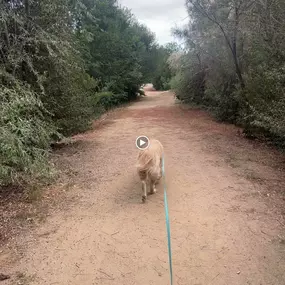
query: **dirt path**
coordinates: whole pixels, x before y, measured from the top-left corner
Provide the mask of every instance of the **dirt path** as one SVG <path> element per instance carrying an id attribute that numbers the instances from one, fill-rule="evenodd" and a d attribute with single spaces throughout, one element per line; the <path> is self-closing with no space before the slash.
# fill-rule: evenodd
<path id="1" fill-rule="evenodd" d="M 278 168 L 282 163 L 282 159 L 272 151 L 237 136 L 237 129 L 232 126 L 217 123 L 201 111 L 184 109 L 174 103 L 172 93 L 153 93 L 127 108 L 115 111 L 93 131 L 76 137 L 77 143 L 57 152 L 58 162 L 68 175 L 62 177 L 62 189 L 66 191 L 58 202 L 59 207 L 52 211 L 46 222 L 18 241 L 16 252 L 2 250 L 0 261 L 1 268 L 13 276 L 18 272 L 17 283 L 14 278 L 1 284 L 75 285 L 92 284 L 148 285 L 169 284 L 168 260 L 162 186 L 159 185 L 157 194 L 149 197 L 146 204 L 141 204 L 140 184 L 134 168 L 137 151 L 134 140 L 140 135 L 158 138 L 164 145 L 166 153 L 166 170 L 171 224 L 175 285 L 285 285 L 285 255 L 284 222 L 281 211 L 284 202 L 280 197 L 280 189 L 284 188 L 284 170 Z M 57 192 L 58 186 L 53 191 Z"/>

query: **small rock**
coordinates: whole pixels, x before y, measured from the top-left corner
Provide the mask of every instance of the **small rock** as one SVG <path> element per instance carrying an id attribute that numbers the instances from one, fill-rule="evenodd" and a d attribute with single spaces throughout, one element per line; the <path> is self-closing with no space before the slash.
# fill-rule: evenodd
<path id="1" fill-rule="evenodd" d="M 240 274 L 242 272 L 238 271 L 237 274 Z"/>
<path id="2" fill-rule="evenodd" d="M 1 274 L 0 272 L 0 281 L 3 281 L 11 278 L 10 277 L 9 275 Z"/>

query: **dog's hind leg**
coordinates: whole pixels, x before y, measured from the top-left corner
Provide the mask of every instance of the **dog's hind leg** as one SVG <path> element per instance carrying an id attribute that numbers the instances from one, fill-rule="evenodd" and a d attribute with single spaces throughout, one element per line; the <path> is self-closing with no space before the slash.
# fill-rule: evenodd
<path id="1" fill-rule="evenodd" d="M 142 202 L 145 203 L 146 202 L 147 194 L 147 188 L 146 181 L 144 180 L 142 180 Z"/>
<path id="2" fill-rule="evenodd" d="M 146 202 L 147 194 L 147 182 L 146 184 L 147 179 L 147 175 L 146 171 L 139 171 L 139 173 L 138 173 L 142 183 L 142 201 L 143 203 Z"/>
<path id="3" fill-rule="evenodd" d="M 145 171 L 138 171 L 139 176 L 142 183 L 142 202 L 144 203 L 146 201 L 147 195 L 146 183 L 147 179 L 147 172 Z"/>
<path id="4" fill-rule="evenodd" d="M 150 194 L 153 194 L 157 192 L 156 187 L 156 180 L 151 180 L 150 183 Z"/>

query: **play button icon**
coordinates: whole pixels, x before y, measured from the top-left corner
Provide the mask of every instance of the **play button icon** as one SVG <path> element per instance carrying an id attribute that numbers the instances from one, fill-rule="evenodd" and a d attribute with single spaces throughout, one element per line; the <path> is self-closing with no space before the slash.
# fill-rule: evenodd
<path id="1" fill-rule="evenodd" d="M 136 139 L 136 144 L 137 148 L 142 149 L 140 150 L 146 149 L 149 145 L 149 139 L 145 136 L 141 136 Z"/>

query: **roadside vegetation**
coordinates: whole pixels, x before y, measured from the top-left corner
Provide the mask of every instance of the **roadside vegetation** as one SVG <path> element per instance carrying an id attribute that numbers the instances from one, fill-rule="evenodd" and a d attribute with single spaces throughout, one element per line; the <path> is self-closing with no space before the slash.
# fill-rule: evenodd
<path id="1" fill-rule="evenodd" d="M 284 149 L 285 145 L 285 22 L 284 14 L 285 2 L 280 0 L 259 1 L 255 0 L 186 0 L 186 6 L 189 17 L 188 23 L 182 29 L 174 29 L 174 33 L 183 43 L 184 49 L 172 53 L 167 60 L 167 71 L 169 75 L 163 85 L 171 88 L 182 101 L 200 106 L 212 112 L 219 120 L 236 124 L 242 127 L 246 136 L 252 138 L 256 138 L 269 141 Z M 160 73 L 164 79 L 165 71 Z"/>
<path id="2" fill-rule="evenodd" d="M 9 0 L 0 2 L 0 94 L 1 98 L 0 107 L 0 187 L 33 185 L 39 182 L 49 181 L 53 172 L 53 168 L 49 161 L 50 146 L 64 137 L 84 131 L 90 127 L 92 120 L 111 108 L 135 99 L 142 94 L 140 87 L 142 83 L 152 81 L 158 64 L 165 55 L 165 49 L 156 43 L 155 35 L 145 26 L 139 23 L 128 9 L 120 6 L 116 0 L 82 0 L 78 1 L 68 0 L 43 0 L 39 1 L 29 0 Z"/>

